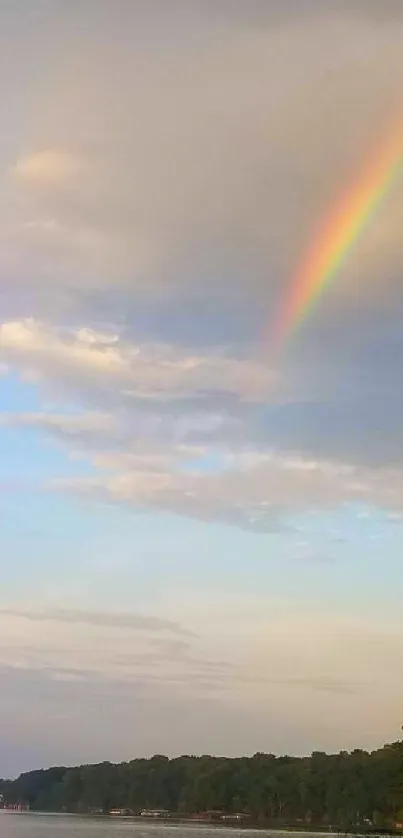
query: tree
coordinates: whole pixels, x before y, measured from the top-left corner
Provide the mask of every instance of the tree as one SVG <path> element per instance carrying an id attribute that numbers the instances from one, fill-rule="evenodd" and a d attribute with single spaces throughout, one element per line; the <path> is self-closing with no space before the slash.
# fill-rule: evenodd
<path id="1" fill-rule="evenodd" d="M 317 752 L 306 758 L 276 757 L 271 754 L 258 753 L 250 758 L 231 759 L 206 756 L 183 756 L 173 759 L 160 755 L 115 765 L 108 762 L 71 768 L 59 767 L 22 774 L 16 781 L 0 780 L 0 792 L 6 803 L 27 803 L 33 809 L 80 812 L 100 810 L 106 813 L 113 808 L 127 809 L 137 813 L 143 808 L 161 808 L 183 814 L 200 811 L 219 810 L 227 813 L 244 812 L 256 823 L 275 825 L 309 824 L 347 828 L 366 828 L 371 825 L 388 828 L 396 821 L 403 820 L 403 743 L 396 742 L 371 753 L 359 750 L 330 755 Z"/>

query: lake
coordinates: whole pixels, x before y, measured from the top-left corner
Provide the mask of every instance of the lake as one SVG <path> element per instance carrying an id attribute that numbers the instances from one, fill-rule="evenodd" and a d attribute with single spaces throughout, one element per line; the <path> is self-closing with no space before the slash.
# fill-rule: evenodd
<path id="1" fill-rule="evenodd" d="M 133 819 L 123 819 L 80 817 L 65 815 L 57 815 L 29 813 L 11 813 L 0 810 L 0 838 L 99 838 L 127 838 L 131 835 L 135 838 L 203 838 L 227 835 L 233 838 L 257 835 L 261 836 L 265 834 L 254 830 L 231 829 L 193 824 L 178 825 L 159 823 L 146 823 Z M 286 833 L 270 832 L 265 833 L 275 838 L 278 834 L 283 838 Z M 302 834 L 308 837 L 311 833 L 287 833 L 296 838 Z M 319 834 L 315 832 L 315 838 L 319 838 Z"/>

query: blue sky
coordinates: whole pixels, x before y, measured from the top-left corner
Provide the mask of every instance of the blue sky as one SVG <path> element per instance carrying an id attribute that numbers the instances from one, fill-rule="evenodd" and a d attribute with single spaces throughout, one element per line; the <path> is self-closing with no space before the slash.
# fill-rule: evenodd
<path id="1" fill-rule="evenodd" d="M 0 9 L 1 97 L 7 112 L 0 138 L 0 518 L 2 536 L 0 606 L 0 777 L 48 764 L 128 759 L 157 753 L 292 753 L 376 746 L 399 735 L 401 716 L 403 486 L 402 179 L 398 181 L 335 281 L 280 357 L 272 357 L 268 337 L 313 230 L 401 104 L 403 15 L 401 1 L 305 0 L 226 0 L 209 4 L 192 0 L 34 1 L 29 5 L 14 0 Z"/>

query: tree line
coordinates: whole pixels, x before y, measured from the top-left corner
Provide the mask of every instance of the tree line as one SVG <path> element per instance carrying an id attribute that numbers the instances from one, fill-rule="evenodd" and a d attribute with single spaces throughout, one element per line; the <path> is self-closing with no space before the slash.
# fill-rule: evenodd
<path id="1" fill-rule="evenodd" d="M 188 816 L 201 812 L 244 813 L 252 823 L 259 825 L 295 825 L 339 828 L 345 831 L 355 828 L 368 830 L 398 828 L 403 821 L 403 742 L 397 742 L 370 753 L 360 750 L 329 755 L 320 752 L 301 758 L 258 753 L 251 757 L 229 758 L 206 756 L 183 756 L 171 759 L 161 755 L 117 764 L 105 763 L 75 767 L 56 767 L 24 773 L 14 780 L 0 780 L 0 791 L 6 804 L 23 803 L 38 811 L 99 812 L 108 813 L 113 809 L 124 809 L 136 815 L 143 809 L 165 809 L 177 816 Z"/>

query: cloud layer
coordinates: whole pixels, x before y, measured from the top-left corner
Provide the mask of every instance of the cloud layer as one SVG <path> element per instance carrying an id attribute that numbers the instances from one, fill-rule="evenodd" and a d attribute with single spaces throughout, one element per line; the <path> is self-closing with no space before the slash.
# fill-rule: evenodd
<path id="1" fill-rule="evenodd" d="M 383 134 L 396 111 L 401 91 L 400 31 L 392 15 L 386 16 L 382 29 L 372 17 L 334 4 L 327 14 L 297 15 L 294 4 L 286 4 L 282 25 L 276 18 L 276 6 L 258 7 L 264 19 L 251 26 L 223 5 L 222 13 L 202 13 L 199 3 L 191 4 L 180 28 L 175 14 L 169 26 L 166 14 L 145 13 L 141 6 L 125 4 L 127 36 L 110 13 L 95 15 L 92 35 L 75 43 L 74 66 L 68 60 L 70 43 L 69 14 L 50 82 L 40 88 L 29 143 L 14 160 L 10 174 L 14 209 L 4 228 L 2 269 L 12 270 L 13 283 L 37 284 L 56 306 L 76 305 L 89 294 L 121 289 L 133 300 L 133 294 L 176 294 L 180 289 L 196 298 L 207 288 L 209 294 L 229 293 L 261 301 L 267 312 L 293 270 L 306 241 L 344 179 L 348 179 Z M 361 247 L 335 297 L 345 290 L 347 307 L 358 290 L 363 268 L 372 289 L 365 302 L 383 297 L 378 266 L 391 282 L 402 257 L 400 238 L 401 196 L 398 189 L 385 215 Z M 112 27 L 112 36 L 105 39 L 107 21 Z"/>
<path id="2" fill-rule="evenodd" d="M 59 399 L 88 407 L 86 411 L 65 414 L 53 411 L 37 413 L 3 414 L 2 426 L 35 428 L 67 445 L 70 456 L 86 458 L 92 466 L 87 476 L 73 479 L 55 475 L 53 487 L 93 495 L 103 500 L 170 511 L 211 520 L 216 519 L 263 531 L 277 525 L 279 516 L 351 502 L 376 506 L 393 511 L 403 511 L 403 469 L 388 462 L 362 463 L 360 457 L 347 460 L 325 457 L 326 447 L 335 444 L 329 436 L 312 442 L 312 431 L 309 426 L 302 432 L 291 423 L 288 435 L 282 422 L 282 444 L 275 446 L 276 427 L 264 426 L 265 401 L 280 398 L 281 383 L 261 361 L 218 355 L 193 355 L 166 345 L 135 345 L 115 334 L 103 334 L 87 329 L 59 332 L 33 320 L 2 323 L 0 335 L 5 363 Z M 296 409 L 297 420 L 304 415 L 297 403 L 283 410 L 287 418 Z"/>

